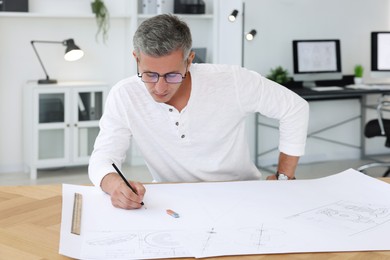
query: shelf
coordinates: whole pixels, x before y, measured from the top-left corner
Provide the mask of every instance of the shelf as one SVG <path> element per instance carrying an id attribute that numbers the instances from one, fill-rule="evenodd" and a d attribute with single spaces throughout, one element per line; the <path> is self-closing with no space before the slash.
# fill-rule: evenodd
<path id="1" fill-rule="evenodd" d="M 72 87 L 80 87 L 94 85 L 99 86 L 103 85 L 107 85 L 107 83 L 102 81 L 60 81 L 54 84 L 39 84 L 38 85 L 37 80 L 28 80 L 27 83 L 28 86 L 35 86 L 41 88 L 61 87 L 69 86 Z"/>
<path id="2" fill-rule="evenodd" d="M 6 17 L 13 18 L 85 18 L 90 19 L 96 17 L 92 14 L 86 14 L 78 13 L 80 14 L 58 13 L 44 13 L 24 12 L 0 12 L 0 18 L 3 17 L 8 18 Z M 184 19 L 193 19 L 204 20 L 213 19 L 213 14 L 174 14 Z M 115 19 L 127 19 L 131 18 L 131 14 L 127 15 L 115 15 L 109 17 Z M 138 14 L 138 19 L 148 19 L 158 14 Z"/>
<path id="3" fill-rule="evenodd" d="M 47 13 L 43 13 L 23 12 L 0 12 L 0 18 L 4 17 L 5 18 L 60 18 L 58 19 L 65 18 L 82 18 L 91 19 L 96 17 L 91 12 L 91 14 L 80 14 L 54 13 L 53 14 Z M 132 17 L 129 15 L 113 15 L 115 16 L 110 16 L 110 18 L 115 19 L 127 19 Z"/>
<path id="4" fill-rule="evenodd" d="M 213 15 L 211 14 L 174 14 L 181 18 L 186 19 L 197 19 L 201 20 L 206 19 L 213 19 Z M 138 14 L 138 19 L 147 19 L 152 17 L 158 14 Z"/>

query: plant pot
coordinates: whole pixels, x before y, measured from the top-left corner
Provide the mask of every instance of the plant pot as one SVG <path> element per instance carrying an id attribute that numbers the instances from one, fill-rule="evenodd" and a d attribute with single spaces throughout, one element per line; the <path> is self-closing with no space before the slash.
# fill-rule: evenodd
<path id="1" fill-rule="evenodd" d="M 354 77 L 354 81 L 355 85 L 359 85 L 363 84 L 363 78 L 361 77 Z"/>

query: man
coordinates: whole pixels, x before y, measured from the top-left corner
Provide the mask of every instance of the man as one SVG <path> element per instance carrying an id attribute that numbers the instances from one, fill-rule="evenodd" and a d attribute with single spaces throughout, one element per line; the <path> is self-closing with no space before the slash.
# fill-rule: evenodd
<path id="1" fill-rule="evenodd" d="M 174 15 L 159 15 L 144 21 L 137 30 L 134 36 L 134 57 L 137 63 L 138 75 L 123 80 L 116 84 L 109 93 L 104 113 L 100 122 L 100 132 L 96 140 L 94 150 L 90 160 L 89 175 L 92 182 L 110 195 L 114 206 L 127 209 L 140 208 L 145 192 L 144 185 L 132 181 L 133 193 L 112 167 L 112 162 L 119 166 L 123 162 L 131 139 L 137 143 L 151 174 L 156 181 L 171 182 L 220 181 L 260 179 L 261 175 L 250 158 L 245 127 L 245 120 L 249 114 L 259 112 L 265 116 L 280 119 L 280 134 L 278 174 L 268 179 L 282 178 L 293 179 L 299 158 L 304 152 L 308 121 L 308 105 L 306 101 L 284 87 L 265 78 L 255 72 L 235 66 L 208 64 L 191 64 L 195 54 L 191 51 L 192 43 L 191 34 L 187 25 Z"/>

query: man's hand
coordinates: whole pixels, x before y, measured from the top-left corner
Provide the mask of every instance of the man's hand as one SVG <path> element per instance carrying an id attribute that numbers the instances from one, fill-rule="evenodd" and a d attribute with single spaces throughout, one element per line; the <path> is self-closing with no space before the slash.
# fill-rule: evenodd
<path id="1" fill-rule="evenodd" d="M 137 209 L 142 207 L 141 203 L 143 200 L 145 192 L 145 188 L 141 183 L 137 182 L 129 182 L 132 187 L 136 192 L 135 194 L 126 184 L 117 173 L 109 173 L 102 179 L 101 186 L 102 190 L 109 194 L 111 197 L 111 201 L 113 206 L 118 208 L 129 209 Z"/>

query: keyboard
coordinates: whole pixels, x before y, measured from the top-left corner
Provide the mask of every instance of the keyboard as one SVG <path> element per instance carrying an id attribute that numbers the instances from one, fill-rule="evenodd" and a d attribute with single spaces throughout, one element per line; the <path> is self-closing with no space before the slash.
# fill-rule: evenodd
<path id="1" fill-rule="evenodd" d="M 318 91 L 333 91 L 342 90 L 345 88 L 338 86 L 326 86 L 324 87 L 315 87 L 311 88 L 311 90 Z"/>

